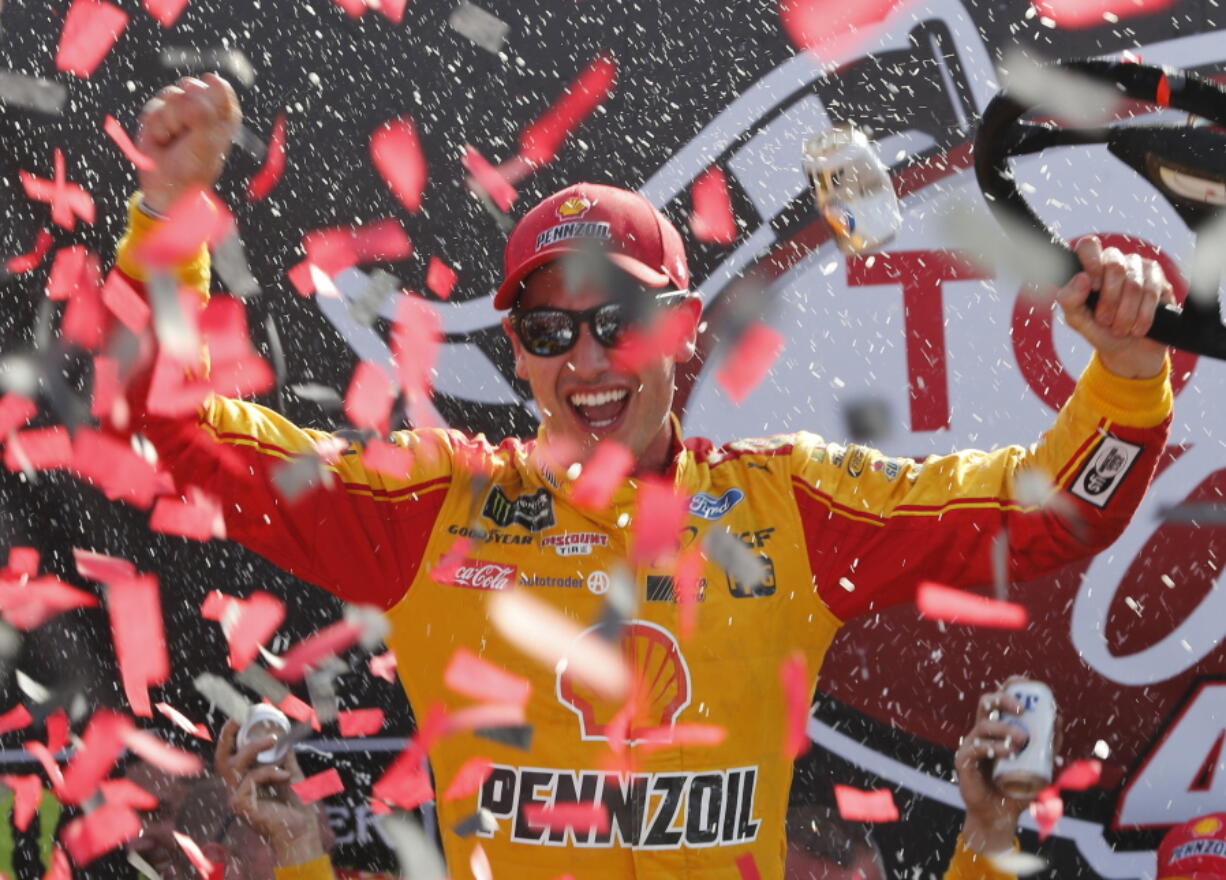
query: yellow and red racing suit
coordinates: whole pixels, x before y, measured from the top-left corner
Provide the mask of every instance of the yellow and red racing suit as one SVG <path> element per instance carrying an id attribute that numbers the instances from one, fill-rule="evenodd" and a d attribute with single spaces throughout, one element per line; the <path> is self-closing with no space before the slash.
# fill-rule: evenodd
<path id="1" fill-rule="evenodd" d="M 701 586 L 696 635 L 682 643 L 672 573 L 648 568 L 634 572 L 637 608 L 623 629 L 622 646 L 650 693 L 628 730 L 693 722 L 721 725 L 729 732 L 723 743 L 636 750 L 637 772 L 621 776 L 603 774 L 610 753 L 605 730 L 618 709 L 525 657 L 498 634 L 487 617 L 487 601 L 499 590 L 524 590 L 586 626 L 598 621 L 612 573 L 627 559 L 637 487 L 627 480 L 603 513 L 571 504 L 571 482 L 538 463 L 535 441 L 508 440 L 497 446 L 455 430 L 398 431 L 391 438 L 415 456 L 412 471 L 400 479 L 367 470 L 354 444 L 329 467 L 335 479 L 287 502 L 271 480 L 274 469 L 329 435 L 299 427 L 266 407 L 213 395 L 194 419 L 161 419 L 139 414 L 136 422 L 180 486 L 198 485 L 221 499 L 228 535 L 289 572 L 346 600 L 385 608 L 403 687 L 419 715 L 438 702 L 450 710 L 470 704 L 442 684 L 446 664 L 460 646 L 531 680 L 528 749 L 464 733 L 442 738 L 428 753 L 437 785 L 444 789 L 466 758 L 484 754 L 494 769 L 477 795 L 437 805 L 445 852 L 453 878 L 469 877 L 470 852 L 480 842 L 499 877 L 622 880 L 633 877 L 740 880 L 736 859 L 751 852 L 764 879 L 783 877 L 786 808 L 794 764 L 783 751 L 787 698 L 780 677 L 781 660 L 800 650 L 807 660 L 810 693 L 827 650 L 844 620 L 911 599 L 921 579 L 968 587 L 992 582 L 992 543 L 1005 531 L 1012 579 L 1028 579 L 1101 550 L 1121 533 L 1146 489 L 1166 439 L 1173 399 L 1167 374 L 1143 381 L 1115 377 L 1094 358 L 1055 421 L 1035 445 L 932 456 L 920 463 L 803 432 L 721 445 L 676 433 L 667 478 L 691 500 L 681 541 L 687 547 L 711 530 L 729 530 L 764 561 L 767 580 L 753 591 L 710 563 Z M 525 807 L 568 801 L 604 803 L 611 819 L 609 831 L 542 830 L 525 821 Z M 1019 476 L 1034 468 L 1059 486 L 1066 504 L 1033 509 L 1017 500 Z M 491 836 L 460 837 L 449 829 L 479 805 L 493 812 L 500 826 Z M 140 275 L 131 250 L 154 222 L 136 209 L 117 263 L 130 275 Z M 473 539 L 468 557 L 443 584 L 429 574 L 461 536 Z M 207 286 L 205 256 L 181 274 Z"/>

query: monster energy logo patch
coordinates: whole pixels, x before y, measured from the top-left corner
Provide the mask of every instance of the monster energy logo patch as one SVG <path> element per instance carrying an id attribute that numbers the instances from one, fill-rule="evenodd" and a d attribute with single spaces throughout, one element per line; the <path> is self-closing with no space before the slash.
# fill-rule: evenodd
<path id="1" fill-rule="evenodd" d="M 552 497 L 546 489 L 539 489 L 535 493 L 517 496 L 513 501 L 509 499 L 501 487 L 495 486 L 488 495 L 481 514 L 502 528 L 516 523 L 533 532 L 539 531 L 555 526 L 555 521 Z"/>

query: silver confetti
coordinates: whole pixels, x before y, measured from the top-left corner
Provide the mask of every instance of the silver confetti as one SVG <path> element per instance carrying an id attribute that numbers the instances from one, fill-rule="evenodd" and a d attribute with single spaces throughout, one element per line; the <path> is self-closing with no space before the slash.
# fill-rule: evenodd
<path id="1" fill-rule="evenodd" d="M 464 0 L 453 11 L 449 17 L 449 25 L 456 31 L 480 47 L 493 54 L 498 54 L 502 48 L 510 31 L 510 25 L 473 3 Z"/>
<path id="2" fill-rule="evenodd" d="M 251 87 L 255 81 L 255 71 L 250 61 L 242 51 L 235 49 L 213 48 L 201 51 L 190 47 L 166 46 L 160 51 L 160 63 L 167 68 L 185 68 L 190 72 L 206 72 L 221 70 L 240 82 L 245 87 Z"/>
<path id="3" fill-rule="evenodd" d="M 498 828 L 498 823 L 496 818 L 490 810 L 486 808 L 479 809 L 465 817 L 452 826 L 452 831 L 460 837 L 468 837 L 480 832 L 486 835 L 493 834 Z"/>
<path id="4" fill-rule="evenodd" d="M 140 875 L 150 880 L 162 880 L 161 875 L 145 860 L 140 855 L 134 851 L 129 850 L 127 854 L 127 861 Z"/>
<path id="5" fill-rule="evenodd" d="M 1208 525 L 1226 524 L 1226 504 L 1217 502 L 1185 502 L 1180 504 L 1159 508 L 1159 518 L 1169 522 L 1188 523 Z"/>
<path id="6" fill-rule="evenodd" d="M 1003 63 L 1008 91 L 1024 104 L 1041 107 L 1070 125 L 1085 127 L 1100 125 L 1111 120 L 1121 99 L 1121 93 L 1111 85 L 1057 66 L 1037 63 L 1024 52 L 1013 50 L 1005 55 Z"/>
<path id="7" fill-rule="evenodd" d="M 359 626 L 361 630 L 360 643 L 363 649 L 369 652 L 375 650 L 386 638 L 390 633 L 391 627 L 385 615 L 380 611 L 372 606 L 346 605 L 344 611 L 344 619 Z"/>
<path id="8" fill-rule="evenodd" d="M 265 669 L 253 663 L 235 675 L 235 679 L 241 684 L 262 697 L 267 699 L 275 705 L 279 705 L 290 693 L 289 688 L 275 678 Z"/>
<path id="9" fill-rule="evenodd" d="M 321 459 L 313 454 L 301 454 L 275 467 L 272 476 L 274 485 L 285 500 L 292 502 L 304 493 L 315 487 L 331 483 L 329 473 L 325 468 Z"/>
<path id="10" fill-rule="evenodd" d="M 247 299 L 258 295 L 262 292 L 257 281 L 251 272 L 242 241 L 236 231 L 231 231 L 212 251 L 211 264 L 229 291 L 234 295 L 242 299 Z"/>
<path id="11" fill-rule="evenodd" d="M 330 410 L 334 409 L 339 410 L 343 404 L 342 396 L 333 388 L 317 383 L 301 383 L 288 386 L 290 391 L 302 399 L 310 401 Z"/>
<path id="12" fill-rule="evenodd" d="M 368 327 L 378 318 L 384 305 L 394 293 L 402 287 L 400 280 L 393 275 L 383 270 L 376 270 L 369 275 L 367 284 L 360 293 L 346 301 L 349 313 L 355 322 Z"/>
<path id="13" fill-rule="evenodd" d="M 703 545 L 708 557 L 726 572 L 734 584 L 734 589 L 745 595 L 754 595 L 759 587 L 765 582 L 767 573 L 766 564 L 760 556 L 754 553 L 736 536 L 726 529 L 711 529 L 704 538 Z"/>
<path id="14" fill-rule="evenodd" d="M 241 724 L 245 721 L 249 710 L 249 703 L 228 681 L 212 673 L 204 673 L 194 678 L 193 687 L 215 707 L 220 710 L 231 719 Z"/>
<path id="15" fill-rule="evenodd" d="M 67 98 L 67 89 L 61 84 L 37 77 L 27 76 L 9 71 L 0 71 L 0 104 L 12 107 L 19 107 L 53 115 L 59 115 Z"/>
<path id="16" fill-rule="evenodd" d="M 173 357 L 185 363 L 194 363 L 200 354 L 200 344 L 197 329 L 184 313 L 178 295 L 179 282 L 173 277 L 163 273 L 153 273 L 148 279 L 147 287 L 153 315 L 154 330 L 160 345 Z"/>
<path id="17" fill-rule="evenodd" d="M 19 669 L 15 671 L 18 688 L 28 697 L 31 702 L 38 703 L 45 703 L 50 697 L 50 691 L 43 685 Z"/>
<path id="18" fill-rule="evenodd" d="M 510 746 L 525 751 L 530 750 L 533 737 L 533 727 L 529 723 L 519 725 L 504 725 L 475 728 L 473 732 L 476 735 L 497 743 Z"/>
<path id="19" fill-rule="evenodd" d="M 380 817 L 378 822 L 384 838 L 396 854 L 402 880 L 444 880 L 448 875 L 442 856 L 431 837 L 426 834 L 419 822 L 404 811 L 397 811 L 391 814 Z"/>

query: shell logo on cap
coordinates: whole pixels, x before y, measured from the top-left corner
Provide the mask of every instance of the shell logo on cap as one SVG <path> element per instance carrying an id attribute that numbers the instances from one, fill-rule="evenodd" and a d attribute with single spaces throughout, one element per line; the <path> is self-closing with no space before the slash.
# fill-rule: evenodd
<path id="1" fill-rule="evenodd" d="M 563 220 L 572 220 L 583 216 L 591 208 L 592 204 L 587 198 L 580 196 L 572 196 L 563 201 L 557 208 L 557 215 Z"/>
<path id="2" fill-rule="evenodd" d="M 615 736 L 629 744 L 645 741 L 668 742 L 671 738 L 676 719 L 691 700 L 691 677 L 687 662 L 675 638 L 668 630 L 648 621 L 630 620 L 622 628 L 620 646 L 631 676 L 632 715 L 625 718 L 625 704 L 605 699 L 583 683 L 567 675 L 564 663 L 559 664 L 556 682 L 556 693 L 559 701 L 578 715 L 582 740 L 608 740 L 612 727 L 625 728 Z M 583 631 L 576 640 L 603 638 L 596 625 Z"/>
<path id="3" fill-rule="evenodd" d="M 1200 835 L 1212 834 L 1218 832 L 1222 827 L 1222 822 L 1218 819 L 1214 817 L 1205 817 L 1196 822 L 1191 829 L 1193 833 Z"/>

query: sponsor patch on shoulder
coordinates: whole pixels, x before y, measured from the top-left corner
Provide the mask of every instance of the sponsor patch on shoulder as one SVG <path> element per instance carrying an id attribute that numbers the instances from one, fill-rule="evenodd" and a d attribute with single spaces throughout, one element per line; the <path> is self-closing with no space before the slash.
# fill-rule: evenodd
<path id="1" fill-rule="evenodd" d="M 1142 446 L 1125 441 L 1109 433 L 1100 442 L 1096 449 L 1085 462 L 1069 488 L 1073 495 L 1099 508 L 1104 508 L 1127 475 L 1142 450 Z"/>

